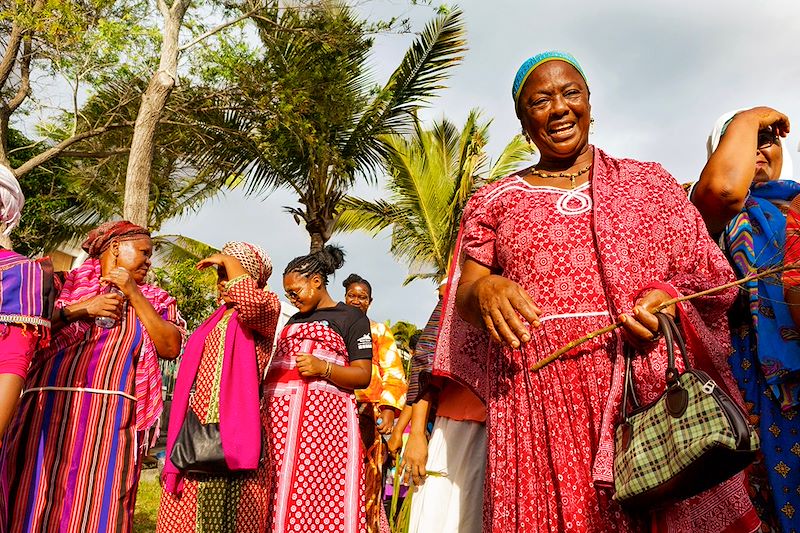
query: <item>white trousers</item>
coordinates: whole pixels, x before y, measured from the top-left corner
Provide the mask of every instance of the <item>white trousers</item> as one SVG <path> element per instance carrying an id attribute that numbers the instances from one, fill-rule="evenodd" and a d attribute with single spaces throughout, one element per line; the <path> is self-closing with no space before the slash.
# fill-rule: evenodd
<path id="1" fill-rule="evenodd" d="M 446 472 L 446 477 L 428 476 L 422 486 L 417 488 L 412 498 L 409 533 L 481 533 L 485 468 L 486 464 L 486 430 L 484 424 L 470 421 L 458 421 L 437 416 L 428 448 L 427 471 Z"/>

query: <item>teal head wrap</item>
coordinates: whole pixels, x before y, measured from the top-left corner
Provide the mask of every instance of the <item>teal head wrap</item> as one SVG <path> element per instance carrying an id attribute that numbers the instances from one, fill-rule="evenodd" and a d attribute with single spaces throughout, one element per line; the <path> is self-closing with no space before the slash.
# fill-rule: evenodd
<path id="1" fill-rule="evenodd" d="M 516 108 L 521 91 L 528 77 L 537 67 L 546 62 L 556 60 L 568 63 L 574 67 L 581 75 L 588 86 L 586 75 L 575 57 L 568 53 L 559 51 L 546 51 L 531 57 L 524 62 L 517 71 L 514 81 L 512 91 L 512 95 Z"/>

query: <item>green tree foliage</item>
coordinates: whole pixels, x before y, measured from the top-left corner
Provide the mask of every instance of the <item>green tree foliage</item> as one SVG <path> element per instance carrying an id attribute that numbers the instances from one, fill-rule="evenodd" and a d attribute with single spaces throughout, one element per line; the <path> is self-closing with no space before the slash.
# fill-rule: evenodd
<path id="1" fill-rule="evenodd" d="M 195 260 L 186 260 L 167 267 L 154 268 L 153 272 L 159 285 L 177 300 L 178 308 L 181 314 L 186 321 L 190 332 L 195 329 L 216 307 L 216 274 L 213 269 L 197 270 Z"/>
<path id="2" fill-rule="evenodd" d="M 408 353 L 410 349 L 409 344 L 410 338 L 417 332 L 422 331 L 415 325 L 405 321 L 398 321 L 391 325 L 391 330 L 398 348 Z"/>
<path id="3" fill-rule="evenodd" d="M 20 224 L 12 233 L 11 240 L 14 248 L 17 252 L 30 256 L 39 254 L 59 243 L 69 239 L 73 232 L 60 221 L 59 214 L 69 209 L 76 199 L 76 194 L 71 191 L 67 175 L 69 171 L 68 163 L 55 159 L 21 177 L 19 181 L 26 199 Z M 37 153 L 37 145 L 16 130 L 10 129 L 8 138 L 12 165 L 29 159 Z"/>
<path id="4" fill-rule="evenodd" d="M 122 217 L 128 155 L 133 129 L 122 128 L 82 141 L 79 152 L 71 149 L 66 155 L 77 156 L 69 171 L 69 177 L 78 195 L 74 204 L 63 215 L 63 219 L 78 235 L 107 220 Z M 223 186 L 236 187 L 236 180 L 230 180 L 221 184 L 204 178 L 185 165 L 185 154 L 190 149 L 189 140 L 195 133 L 191 125 L 174 121 L 177 112 L 173 108 L 169 111 L 170 119 L 160 125 L 152 155 L 153 159 L 150 176 L 148 209 L 146 226 L 156 232 L 166 220 L 195 211 L 203 202 L 219 193 Z M 126 75 L 109 81 L 94 94 L 81 109 L 81 115 L 92 121 L 101 120 L 111 107 L 125 122 L 133 122 L 138 112 L 140 96 L 146 84 L 144 78 Z M 190 105 L 188 95 L 176 102 L 177 106 Z"/>
<path id="5" fill-rule="evenodd" d="M 388 156 L 389 179 L 387 183 L 388 197 L 372 201 L 348 196 L 342 203 L 345 209 L 334 228 L 338 231 L 366 231 L 374 235 L 391 226 L 391 254 L 408 263 L 412 274 L 405 280 L 406 284 L 417 278 L 431 279 L 438 284 L 446 277 L 455 246 L 462 212 L 469 198 L 476 189 L 517 169 L 532 156 L 533 148 L 520 136 L 516 136 L 505 148 L 497 161 L 492 164 L 485 150 L 490 122 L 482 120 L 478 111 L 473 109 L 460 132 L 453 123 L 444 118 L 435 122 L 431 129 L 424 129 L 418 121 L 411 136 L 394 135 L 382 137 Z"/>
<path id="6" fill-rule="evenodd" d="M 244 179 L 250 193 L 263 193 L 279 187 L 295 192 L 301 207 L 287 208 L 298 223 L 303 223 L 311 238 L 311 250 L 319 250 L 330 237 L 343 198 L 358 178 L 375 178 L 387 156 L 386 146 L 378 140 L 381 135 L 405 131 L 413 125 L 413 112 L 438 92 L 452 67 L 462 58 L 465 46 L 462 16 L 457 10 L 439 16 L 419 35 L 390 79 L 382 88 L 373 82 L 368 68 L 372 41 L 366 37 L 366 23 L 357 19 L 349 8 L 339 2 L 323 1 L 297 8 L 271 8 L 255 19 L 263 46 L 262 55 L 250 63 L 234 62 L 237 83 L 200 104 L 190 116 L 202 132 L 191 152 L 194 167 L 222 181 L 238 175 Z"/>
<path id="7" fill-rule="evenodd" d="M 148 30 L 141 24 L 146 18 L 148 3 L 143 0 L 93 0 L 89 2 L 80 0 L 0 0 L 0 34 L 5 37 L 4 47 L 0 56 L 0 163 L 10 164 L 8 149 L 11 127 L 25 118 L 27 113 L 38 107 L 41 94 L 55 90 L 62 93 L 64 81 L 70 88 L 71 94 L 60 101 L 70 118 L 64 135 L 53 142 L 43 143 L 33 158 L 20 162 L 14 173 L 21 176 L 87 138 L 124 126 L 113 113 L 106 114 L 100 122 L 91 123 L 79 114 L 78 97 L 85 88 L 91 91 L 91 86 L 147 56 Z M 46 135 L 50 125 L 46 120 L 40 126 Z"/>

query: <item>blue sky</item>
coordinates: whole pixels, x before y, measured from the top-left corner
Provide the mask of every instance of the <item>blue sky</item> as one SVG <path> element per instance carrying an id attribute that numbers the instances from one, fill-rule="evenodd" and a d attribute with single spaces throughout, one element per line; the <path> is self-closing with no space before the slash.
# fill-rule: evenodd
<path id="1" fill-rule="evenodd" d="M 590 141 L 615 156 L 660 162 L 681 182 L 694 180 L 706 160 L 705 141 L 716 118 L 729 109 L 768 104 L 797 121 L 788 139 L 798 174 L 797 149 L 800 133 L 800 3 L 796 0 L 770 0 L 763 2 L 728 0 L 623 2 L 618 0 L 549 2 L 496 0 L 466 0 L 460 4 L 467 23 L 469 51 L 441 94 L 421 116 L 426 120 L 443 115 L 461 125 L 471 108 L 479 107 L 487 118 L 493 118 L 489 151 L 493 157 L 519 129 L 509 91 L 517 67 L 529 56 L 546 49 L 570 50 L 581 62 L 589 80 L 595 128 Z M 197 213 L 166 224 L 163 233 L 180 233 L 220 247 L 226 240 L 246 240 L 263 245 L 271 254 L 276 268 L 270 283 L 282 294 L 280 273 L 291 258 L 308 252 L 308 236 L 281 207 L 295 204 L 292 195 L 278 190 L 265 198 L 245 198 L 236 191 L 209 202 Z M 347 263 L 329 285 L 334 298 L 344 297 L 340 282 L 352 271 L 372 282 L 375 300 L 369 314 L 375 320 L 408 320 L 422 327 L 436 302 L 435 287 L 428 281 L 416 281 L 402 288 L 408 269 L 390 258 L 388 233 L 375 238 L 358 234 L 333 236 L 332 242 L 341 244 L 347 252 Z M 377 36 L 373 59 L 376 80 L 384 81 L 399 62 L 414 36 L 385 34 Z M 409 16 L 416 31 L 433 15 L 430 7 L 414 7 L 404 0 L 373 0 L 359 3 L 359 8 L 367 17 Z M 354 192 L 360 196 L 378 197 L 382 188 L 359 185 Z"/>

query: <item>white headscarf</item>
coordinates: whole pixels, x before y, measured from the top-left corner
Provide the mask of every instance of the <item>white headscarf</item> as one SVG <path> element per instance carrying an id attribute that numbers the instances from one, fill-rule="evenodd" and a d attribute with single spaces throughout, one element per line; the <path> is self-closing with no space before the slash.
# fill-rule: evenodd
<path id="1" fill-rule="evenodd" d="M 707 143 L 708 157 L 715 151 L 726 128 L 735 115 L 748 109 L 737 109 L 723 114 L 717 120 L 708 139 Z M 778 179 L 785 180 L 800 181 L 796 179 L 793 174 L 793 167 L 786 138 L 779 136 L 779 140 L 782 150 L 782 168 Z"/>
<path id="2" fill-rule="evenodd" d="M 18 181 L 12 171 L 6 167 L 0 164 L 0 223 L 4 223 L 7 226 L 3 234 L 8 235 L 19 223 L 21 211 L 24 205 L 25 199 Z"/>

